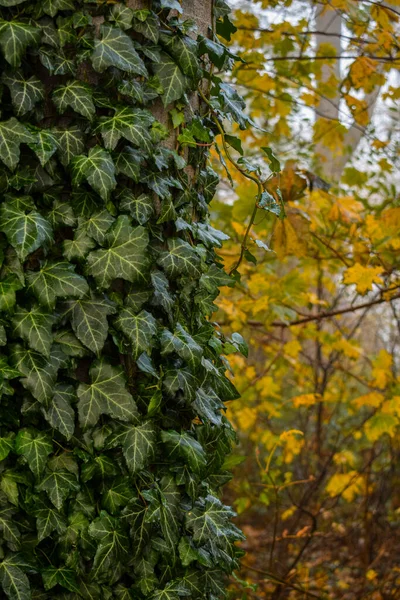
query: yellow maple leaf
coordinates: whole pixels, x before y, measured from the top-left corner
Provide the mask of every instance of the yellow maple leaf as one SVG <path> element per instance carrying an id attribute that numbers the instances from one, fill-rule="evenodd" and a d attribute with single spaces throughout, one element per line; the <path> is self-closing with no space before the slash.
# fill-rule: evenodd
<path id="1" fill-rule="evenodd" d="M 357 262 L 356 264 L 345 271 L 343 280 L 346 285 L 355 284 L 358 293 L 363 294 L 371 290 L 374 284 L 383 283 L 383 279 L 379 275 L 385 270 L 381 267 L 366 267 Z"/>
<path id="2" fill-rule="evenodd" d="M 348 502 L 352 502 L 356 496 L 362 494 L 365 488 L 364 477 L 355 471 L 350 471 L 347 473 L 338 473 L 332 476 L 328 482 L 326 488 L 327 493 L 332 497 L 340 495 Z"/>
<path id="3" fill-rule="evenodd" d="M 297 408 L 301 406 L 311 406 L 317 403 L 321 398 L 320 394 L 316 394 L 312 393 L 310 394 L 303 394 L 292 398 L 293 405 Z"/>

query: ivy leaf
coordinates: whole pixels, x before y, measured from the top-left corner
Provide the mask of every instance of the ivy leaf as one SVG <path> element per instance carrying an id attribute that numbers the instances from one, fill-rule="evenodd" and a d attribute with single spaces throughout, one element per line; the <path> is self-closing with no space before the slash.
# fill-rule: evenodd
<path id="1" fill-rule="evenodd" d="M 22 116 L 33 109 L 36 103 L 44 99 L 44 85 L 35 75 L 25 80 L 23 72 L 19 71 L 16 71 L 11 73 L 6 72 L 2 74 L 1 81 L 9 88 L 13 106 L 15 111 L 18 116 Z"/>
<path id="2" fill-rule="evenodd" d="M 114 279 L 121 278 L 127 281 L 134 282 L 140 280 L 145 281 L 147 277 L 148 263 L 148 257 L 146 252 L 149 240 L 147 231 L 140 225 L 132 229 L 127 216 L 119 216 L 117 220 L 107 235 L 105 241 L 106 248 L 92 252 L 87 256 L 88 272 L 90 275 L 94 276 L 99 287 L 103 289 L 108 287 Z"/>
<path id="3" fill-rule="evenodd" d="M 153 339 L 157 331 L 157 326 L 156 321 L 152 314 L 144 310 L 137 314 L 130 308 L 123 308 L 120 313 L 114 324 L 116 328 L 127 336 L 130 341 L 134 360 L 144 351 L 148 352 L 151 348 L 153 344 Z"/>
<path id="4" fill-rule="evenodd" d="M 109 117 L 101 117 L 98 126 L 95 131 L 100 131 L 102 135 L 105 147 L 110 150 L 114 150 L 120 138 L 123 137 L 138 147 L 150 153 L 153 146 L 151 137 L 148 129 L 154 120 L 154 118 L 149 111 L 141 109 L 134 109 L 129 107 L 125 107 L 117 110 L 114 115 Z"/>
<path id="5" fill-rule="evenodd" d="M 147 223 L 154 212 L 154 203 L 152 198 L 147 194 L 136 195 L 130 189 L 125 189 L 122 194 L 120 200 L 120 207 L 121 211 L 128 212 L 136 222 L 142 225 Z"/>
<path id="6" fill-rule="evenodd" d="M 5 311 L 9 312 L 16 303 L 16 291 L 20 290 L 23 286 L 19 279 L 14 275 L 8 275 L 4 280 L 0 281 L 0 311 Z"/>
<path id="7" fill-rule="evenodd" d="M 67 262 L 62 261 L 54 263 L 46 262 L 41 266 L 40 271 L 28 271 L 26 276 L 28 284 L 28 288 L 34 293 L 41 305 L 54 309 L 55 303 L 57 298 L 69 298 L 67 297 L 81 298 L 87 293 L 89 289 L 87 281 L 81 276 L 75 273 L 75 266 Z"/>
<path id="8" fill-rule="evenodd" d="M 207 463 L 206 455 L 200 443 L 188 434 L 186 433 L 180 433 L 173 430 L 161 432 L 161 438 L 169 453 L 169 457 L 173 459 L 179 458 L 183 458 L 194 472 L 200 474 L 203 470 Z"/>
<path id="9" fill-rule="evenodd" d="M 43 12 L 52 17 L 53 17 L 61 10 L 74 10 L 75 8 L 73 2 L 70 0 L 44 0 L 42 7 Z"/>
<path id="10" fill-rule="evenodd" d="M 187 79 L 173 59 L 165 53 L 161 53 L 160 62 L 152 64 L 155 73 L 159 78 L 161 84 L 164 90 L 162 96 L 162 100 L 165 107 L 176 100 L 180 99 L 187 88 Z"/>
<path id="11" fill-rule="evenodd" d="M 13 520 L 13 510 L 10 507 L 0 510 L 0 530 L 3 539 L 7 542 L 7 546 L 12 550 L 16 551 L 20 549 L 21 541 L 20 543 L 21 534 L 16 524 Z"/>
<path id="12" fill-rule="evenodd" d="M 203 351 L 202 347 L 198 344 L 196 342 L 184 328 L 181 324 L 178 323 L 173 334 L 167 329 L 163 330 L 160 337 L 160 341 L 163 355 L 167 355 L 175 352 L 182 358 L 191 364 L 196 365 L 200 362 Z"/>
<path id="13" fill-rule="evenodd" d="M 224 409 L 224 405 L 215 392 L 211 389 L 206 390 L 200 387 L 196 392 L 196 398 L 193 404 L 193 406 L 197 413 L 202 419 L 215 425 L 221 425 L 222 421 L 221 409 Z"/>
<path id="14" fill-rule="evenodd" d="M 11 170 L 13 171 L 19 162 L 20 158 L 20 144 L 34 141 L 34 137 L 32 133 L 14 117 L 13 117 L 5 121 L 0 122 L 0 158 L 5 165 Z M 1 32 L 0 34 L 0 44 L 1 42 Z"/>
<path id="15" fill-rule="evenodd" d="M 36 135 L 34 141 L 28 143 L 28 146 L 34 151 L 36 155 L 39 159 L 41 165 L 43 166 L 47 163 L 57 150 L 58 146 L 56 136 L 49 130 L 41 130 L 36 128 L 30 127 L 31 131 Z"/>
<path id="16" fill-rule="evenodd" d="M 112 190 L 116 188 L 115 171 L 115 166 L 109 153 L 98 145 L 89 150 L 88 156 L 83 155 L 75 156 L 71 161 L 73 181 L 74 185 L 78 185 L 86 179 L 93 189 L 99 193 L 103 200 L 107 201 Z"/>
<path id="17" fill-rule="evenodd" d="M 158 263 L 164 270 L 168 278 L 175 279 L 182 275 L 187 275 L 193 277 L 198 277 L 201 275 L 200 266 L 200 260 L 192 246 L 180 238 L 173 238 L 168 240 L 168 252 L 161 253 Z"/>
<path id="18" fill-rule="evenodd" d="M 230 523 L 230 518 L 236 515 L 229 507 L 224 505 L 215 497 L 208 495 L 205 500 L 204 506 L 200 501 L 186 516 L 186 525 L 189 530 L 193 531 L 193 540 L 201 544 L 207 543 L 210 540 L 214 540 L 219 544 L 236 541 L 244 539 L 243 535 L 237 527 Z"/>
<path id="19" fill-rule="evenodd" d="M 22 385 L 32 393 L 32 394 L 40 403 L 45 404 L 52 398 L 57 371 L 54 365 L 50 362 L 42 355 L 36 352 L 27 349 L 17 345 L 12 348 L 11 359 L 12 365 L 25 376 L 21 381 Z"/>
<path id="20" fill-rule="evenodd" d="M 187 368 L 175 370 L 170 370 L 166 372 L 164 381 L 163 382 L 163 386 L 168 395 L 174 397 L 177 391 L 182 391 L 185 399 L 193 400 L 195 396 L 195 392 L 198 386 L 197 380 L 193 373 Z"/>
<path id="21" fill-rule="evenodd" d="M 171 294 L 168 280 L 165 276 L 161 271 L 156 270 L 151 272 L 151 279 L 154 291 L 152 301 L 152 305 L 157 306 L 161 306 L 169 316 L 171 316 L 174 304 L 174 296 Z"/>
<path id="22" fill-rule="evenodd" d="M 73 436 L 75 425 L 75 414 L 70 402 L 75 400 L 76 396 L 73 386 L 61 383 L 56 385 L 54 395 L 48 409 L 43 413 L 46 419 L 53 428 L 57 430 L 68 440 Z"/>
<path id="23" fill-rule="evenodd" d="M 45 590 L 50 590 L 58 584 L 72 592 L 79 593 L 79 588 L 76 582 L 76 571 L 73 569 L 65 567 L 56 568 L 54 567 L 47 567 L 41 571 Z"/>
<path id="24" fill-rule="evenodd" d="M 99 577 L 106 576 L 110 570 L 114 570 L 122 560 L 127 560 L 127 556 L 129 544 L 128 537 L 121 528 L 118 520 L 108 515 L 106 511 L 101 511 L 100 516 L 91 523 L 89 527 L 89 534 L 98 544 L 92 567 L 92 576 L 95 580 Z"/>
<path id="25" fill-rule="evenodd" d="M 108 211 L 104 209 L 104 210 L 93 212 L 87 219 L 83 218 L 79 219 L 79 225 L 80 229 L 85 231 L 90 237 L 100 244 L 104 243 L 106 235 L 111 226 L 115 221 L 114 217 L 112 217 Z"/>
<path id="26" fill-rule="evenodd" d="M 77 337 L 85 346 L 98 355 L 103 347 L 108 334 L 108 327 L 107 316 L 115 313 L 116 309 L 109 301 L 99 296 L 91 295 L 75 301 L 71 300 L 62 304 L 63 315 L 71 320 L 72 327 L 74 332 Z"/>
<path id="27" fill-rule="evenodd" d="M 120 3 L 113 5 L 111 11 L 110 20 L 114 21 L 118 27 L 124 30 L 130 29 L 133 16 L 133 10 L 130 8 Z"/>
<path id="28" fill-rule="evenodd" d="M 143 163 L 143 155 L 136 150 L 128 146 L 116 155 L 115 165 L 117 174 L 121 173 L 130 178 L 137 183 L 139 181 L 141 172 L 141 167 Z M 127 192 L 130 190 L 123 190 Z"/>
<path id="29" fill-rule="evenodd" d="M 158 44 L 159 39 L 160 23 L 158 17 L 153 13 L 149 12 L 144 20 L 138 18 L 140 12 L 135 10 L 135 17 L 132 21 L 132 28 L 136 31 L 155 44 Z M 144 11 L 140 11 L 142 13 Z"/>
<path id="30" fill-rule="evenodd" d="M 24 210 L 13 204 L 5 202 L 0 208 L 0 218 L 1 222 L 0 231 L 5 233 L 9 242 L 15 250 L 19 259 L 24 261 L 27 256 L 44 244 L 52 242 L 52 229 L 49 223 L 42 215 L 35 211 L 30 211 Z"/>
<path id="31" fill-rule="evenodd" d="M 72 80 L 65 85 L 57 87 L 52 94 L 52 99 L 59 113 L 63 113 L 69 107 L 79 114 L 90 120 L 94 117 L 96 110 L 92 98 L 92 92 L 90 88 L 87 84 L 76 80 Z"/>
<path id="32" fill-rule="evenodd" d="M 102 25 L 100 29 L 101 35 L 101 39 L 95 40 L 95 44 L 92 59 L 93 68 L 98 72 L 102 72 L 109 67 L 116 67 L 126 72 L 147 77 L 148 75 L 146 68 L 142 60 L 137 53 L 135 49 L 131 38 L 120 29 L 107 25 Z"/>
<path id="33" fill-rule="evenodd" d="M 55 530 L 58 534 L 63 534 L 66 529 L 66 524 L 64 518 L 58 511 L 51 507 L 46 507 L 35 510 L 36 523 L 38 535 L 38 540 L 39 542 L 46 538 Z"/>
<path id="34" fill-rule="evenodd" d="M 96 246 L 95 242 L 92 238 L 88 236 L 84 230 L 76 230 L 74 236 L 73 240 L 64 240 L 63 245 L 63 255 L 68 261 L 72 261 L 76 260 L 79 261 L 84 260 L 88 253 Z"/>
<path id="35" fill-rule="evenodd" d="M 156 446 L 156 430 L 154 425 L 150 422 L 146 422 L 138 426 L 124 426 L 113 436 L 111 436 L 107 442 L 109 447 L 122 446 L 123 453 L 128 467 L 132 475 L 146 467 L 155 452 Z"/>
<path id="36" fill-rule="evenodd" d="M 52 327 L 55 317 L 41 307 L 34 307 L 29 311 L 18 306 L 11 321 L 14 327 L 14 333 L 19 336 L 28 343 L 29 347 L 46 356 L 50 355 L 51 346 L 53 342 L 52 333 Z"/>
<path id="37" fill-rule="evenodd" d="M 178 600 L 182 597 L 189 596 L 191 593 L 189 589 L 183 580 L 174 580 L 169 582 L 163 589 L 157 590 L 150 596 L 150 600 Z"/>
<path id="38" fill-rule="evenodd" d="M 67 471 L 59 470 L 61 471 L 52 471 L 47 473 L 37 486 L 37 491 L 45 491 L 53 505 L 59 510 L 62 508 L 64 502 L 72 491 L 78 491 L 80 487 L 75 475 Z"/>
<path id="39" fill-rule="evenodd" d="M 45 433 L 32 430 L 23 429 L 18 432 L 15 442 L 15 449 L 17 453 L 25 457 L 31 470 L 34 474 L 36 478 L 39 478 L 46 465 L 48 455 L 54 450 L 50 439 Z"/>
<path id="40" fill-rule="evenodd" d="M 78 126 L 72 126 L 67 129 L 53 128 L 52 132 L 55 136 L 61 162 L 64 166 L 68 166 L 72 159 L 82 153 L 84 149 L 83 133 Z"/>
<path id="41" fill-rule="evenodd" d="M 29 581 L 26 575 L 19 567 L 15 566 L 7 558 L 0 563 L 0 581 L 4 592 L 7 596 L 9 600 L 31 600 L 31 595 Z"/>
<path id="42" fill-rule="evenodd" d="M 8 455 L 14 447 L 14 441 L 11 437 L 9 438 L 5 437 L 1 437 L 0 440 L 0 461 L 4 460 Z"/>
<path id="43" fill-rule="evenodd" d="M 195 80 L 199 79 L 201 72 L 199 67 L 199 63 L 197 49 L 197 42 L 187 36 L 180 36 L 175 33 L 170 35 L 163 33 L 161 36 L 161 42 L 164 46 L 169 54 L 173 57 L 185 75 Z"/>
<path id="44" fill-rule="evenodd" d="M 31 45 L 35 45 L 40 41 L 41 33 L 39 28 L 25 23 L 12 20 L 7 21 L 0 18 L 0 46 L 7 62 L 13 67 L 17 67 L 20 65 L 21 59 L 27 47 Z"/>
<path id="45" fill-rule="evenodd" d="M 131 422 L 137 419 L 138 414 L 136 405 L 130 393 L 127 391 L 122 369 L 115 367 L 104 361 L 97 361 L 90 367 L 90 375 L 92 383 L 90 385 L 82 383 L 79 385 L 77 393 L 79 399 L 78 408 L 80 425 L 85 428 L 96 424 L 101 414 L 106 414 L 118 420 Z"/>

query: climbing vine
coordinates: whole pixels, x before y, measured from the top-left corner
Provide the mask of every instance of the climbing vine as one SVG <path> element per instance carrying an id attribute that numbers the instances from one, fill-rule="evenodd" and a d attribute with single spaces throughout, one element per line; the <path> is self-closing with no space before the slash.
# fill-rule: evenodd
<path id="1" fill-rule="evenodd" d="M 220 0 L 213 7 L 213 28 L 202 36 L 176 0 L 155 0 L 151 9 L 134 9 L 126 4 L 85 0 L 0 0 L 0 30 L 2 110 L 0 126 L 0 235 L 1 251 L 0 294 L 1 393 L 0 416 L 0 582 L 5 596 L 11 600 L 45 599 L 218 598 L 224 594 L 224 576 L 235 568 L 239 552 L 234 543 L 243 536 L 230 520 L 234 513 L 217 499 L 220 486 L 230 478 L 227 457 L 236 436 L 223 414 L 224 404 L 238 395 L 225 373 L 229 365 L 223 354 L 247 350 L 239 333 L 226 340 L 211 320 L 220 286 L 232 286 L 235 279 L 224 271 L 216 250 L 228 236 L 209 225 L 209 205 L 219 179 L 207 164 L 209 149 L 220 134 L 224 145 L 238 149 L 238 139 L 224 133 L 223 124 L 227 119 L 244 128 L 248 125 L 241 97 L 219 77 L 236 57 L 217 39 L 214 29 L 228 40 L 233 30 L 227 5 Z M 259 175 L 243 163 L 241 167 L 259 185 Z"/>

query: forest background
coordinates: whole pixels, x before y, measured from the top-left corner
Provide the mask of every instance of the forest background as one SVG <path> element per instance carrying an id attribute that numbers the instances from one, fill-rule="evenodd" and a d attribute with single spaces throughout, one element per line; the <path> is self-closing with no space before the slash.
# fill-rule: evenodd
<path id="1" fill-rule="evenodd" d="M 400 325 L 400 200 L 398 195 L 400 66 L 399 37 L 400 1 L 344 0 L 262 0 L 258 3 L 238 1 L 233 6 L 236 31 L 226 33 L 233 51 L 241 57 L 229 77 L 246 99 L 248 116 L 256 125 L 248 130 L 234 129 L 224 148 L 240 162 L 250 157 L 264 176 L 264 194 L 245 242 L 238 286 L 223 289 L 216 318 L 226 331 L 241 331 L 249 346 L 248 360 L 232 351 L 231 364 L 242 399 L 232 402 L 228 410 L 241 442 L 230 462 L 236 476 L 225 494 L 239 513 L 238 521 L 247 536 L 241 574 L 232 583 L 232 598 L 340 598 L 344 600 L 383 600 L 400 597 L 399 529 L 400 507 L 399 483 L 400 367 L 399 359 Z M 214 220 L 231 238 L 220 252 L 228 269 L 237 261 L 254 202 L 255 186 L 227 165 L 224 149 L 214 145 L 215 167 L 222 176 L 218 201 L 213 201 Z M 272 147 L 281 164 L 273 156 L 262 147 Z M 233 179 L 235 194 L 229 191 Z"/>

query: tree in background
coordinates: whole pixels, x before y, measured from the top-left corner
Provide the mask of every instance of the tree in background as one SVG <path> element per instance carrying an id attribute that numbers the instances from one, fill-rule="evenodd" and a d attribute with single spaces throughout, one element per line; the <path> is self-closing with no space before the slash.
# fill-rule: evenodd
<path id="1" fill-rule="evenodd" d="M 241 399 L 231 405 L 230 414 L 240 435 L 242 451 L 230 495 L 241 514 L 240 521 L 248 535 L 242 576 L 250 583 L 257 581 L 259 589 L 242 592 L 253 598 L 304 598 L 309 595 L 350 600 L 395 598 L 398 589 L 399 477 L 398 473 L 400 417 L 399 360 L 400 325 L 399 240 L 400 208 L 396 186 L 399 144 L 398 125 L 399 3 L 341 0 L 314 2 L 267 0 L 256 6 L 237 4 L 234 47 L 245 62 L 237 64 L 232 80 L 244 91 L 250 116 L 260 127 L 246 133 L 234 128 L 231 153 L 238 157 L 242 148 L 253 157 L 264 177 L 263 192 L 250 221 L 255 191 L 237 172 L 228 173 L 237 186 L 235 198 L 221 185 L 220 203 L 214 204 L 215 220 L 233 239 L 220 253 L 234 269 L 241 254 L 239 286 L 222 294 L 219 305 L 226 330 L 239 330 L 250 343 L 250 360 L 232 358 Z M 263 148 L 271 144 L 283 168 Z M 265 152 L 270 161 L 270 170 L 265 169 Z"/>

